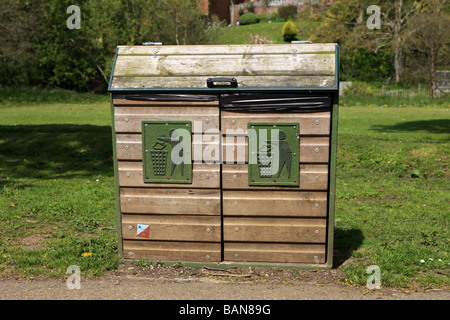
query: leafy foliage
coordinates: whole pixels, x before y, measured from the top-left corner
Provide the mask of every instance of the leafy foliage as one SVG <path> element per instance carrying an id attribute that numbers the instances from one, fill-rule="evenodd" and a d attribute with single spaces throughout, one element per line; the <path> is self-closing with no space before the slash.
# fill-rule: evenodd
<path id="1" fill-rule="evenodd" d="M 239 24 L 241 25 L 245 25 L 254 24 L 259 22 L 258 17 L 255 13 L 249 12 L 247 13 L 245 13 L 239 17 Z"/>
<path id="2" fill-rule="evenodd" d="M 298 30 L 295 25 L 292 21 L 288 20 L 284 25 L 282 29 L 282 35 L 285 41 L 288 42 L 292 41 L 297 39 L 298 31 Z"/>
<path id="3" fill-rule="evenodd" d="M 278 14 L 280 17 L 286 19 L 284 20 L 292 19 L 296 16 L 297 12 L 297 6 L 293 5 L 285 5 L 287 6 L 283 6 L 278 9 Z"/>
<path id="4" fill-rule="evenodd" d="M 104 91 L 107 87 L 116 47 L 120 45 L 136 45 L 151 41 L 159 41 L 165 44 L 197 44 L 206 43 L 215 33 L 198 8 L 196 0 L 109 0 L 95 1 L 81 0 L 76 2 L 81 11 L 81 29 L 68 29 L 66 23 L 70 15 L 65 11 L 74 1 L 66 0 L 36 0 L 32 2 L 24 0 L 2 0 L 0 4 L 0 18 L 2 22 L 0 31 L 0 85 L 11 86 L 31 86 L 56 87 L 81 91 Z"/>

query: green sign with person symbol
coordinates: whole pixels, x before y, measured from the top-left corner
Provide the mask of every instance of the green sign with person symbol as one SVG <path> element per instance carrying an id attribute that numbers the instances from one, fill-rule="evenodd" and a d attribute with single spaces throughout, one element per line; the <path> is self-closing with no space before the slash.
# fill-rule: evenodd
<path id="1" fill-rule="evenodd" d="M 299 123 L 248 123 L 248 184 L 251 185 L 267 186 L 271 185 L 282 186 L 299 186 Z"/>
<path id="2" fill-rule="evenodd" d="M 143 168 L 143 176 L 144 182 L 151 183 L 177 183 L 192 184 L 192 163 L 191 159 L 192 155 L 191 146 L 191 121 L 142 121 Z"/>

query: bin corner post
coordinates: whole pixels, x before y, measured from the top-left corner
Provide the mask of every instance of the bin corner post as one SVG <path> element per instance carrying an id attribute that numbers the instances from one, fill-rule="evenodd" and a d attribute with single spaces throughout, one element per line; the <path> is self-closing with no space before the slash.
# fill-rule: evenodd
<path id="1" fill-rule="evenodd" d="M 115 114 L 114 109 L 113 96 L 114 95 L 110 94 L 111 100 L 110 98 L 111 118 L 112 137 L 113 151 L 113 156 L 114 178 L 115 200 L 115 208 L 117 234 L 118 252 L 119 259 L 123 259 L 123 245 L 121 213 L 120 204 L 120 191 L 118 179 L 118 168 L 117 151 L 116 142 L 115 123 L 114 118 Z"/>
<path id="2" fill-rule="evenodd" d="M 331 138 L 330 147 L 330 165 L 329 188 L 329 193 L 328 216 L 328 228 L 327 243 L 328 241 L 327 252 L 326 269 L 331 269 L 333 266 L 334 233 L 335 221 L 335 200 L 336 178 L 337 145 L 338 121 L 338 105 L 339 104 L 335 103 L 332 108 Z"/>

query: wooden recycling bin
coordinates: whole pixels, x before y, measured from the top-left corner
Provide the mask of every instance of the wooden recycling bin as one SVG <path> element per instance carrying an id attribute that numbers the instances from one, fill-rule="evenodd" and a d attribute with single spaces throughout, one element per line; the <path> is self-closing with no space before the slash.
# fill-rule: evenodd
<path id="1" fill-rule="evenodd" d="M 279 45 L 149 46 L 121 46 L 117 48 L 109 89 L 112 99 L 114 160 L 116 183 L 116 198 L 120 253 L 123 258 L 189 262 L 286 263 L 298 265 L 332 267 L 334 220 L 334 206 L 338 97 L 338 46 L 334 44 L 285 44 Z"/>

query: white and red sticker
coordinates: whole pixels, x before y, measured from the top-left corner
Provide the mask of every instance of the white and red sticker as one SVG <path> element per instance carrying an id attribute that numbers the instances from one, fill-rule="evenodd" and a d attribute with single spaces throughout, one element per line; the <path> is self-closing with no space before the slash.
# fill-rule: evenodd
<path id="1" fill-rule="evenodd" d="M 148 238 L 149 236 L 149 231 L 150 227 L 149 225 L 141 224 L 137 224 L 137 236 L 140 237 L 144 237 Z"/>

